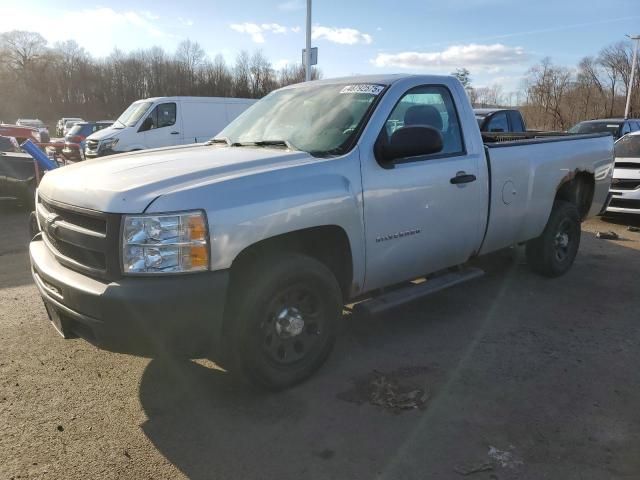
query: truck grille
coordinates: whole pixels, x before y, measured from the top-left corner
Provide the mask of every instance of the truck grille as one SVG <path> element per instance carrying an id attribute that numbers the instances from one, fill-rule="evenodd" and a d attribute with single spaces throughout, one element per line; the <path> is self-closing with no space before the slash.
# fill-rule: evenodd
<path id="1" fill-rule="evenodd" d="M 87 149 L 92 150 L 97 150 L 99 142 L 98 140 L 87 140 L 86 143 Z"/>
<path id="2" fill-rule="evenodd" d="M 614 167 L 616 169 L 631 169 L 640 170 L 640 162 L 636 163 L 637 162 L 615 162 Z"/>
<path id="3" fill-rule="evenodd" d="M 634 190 L 640 187 L 640 179 L 624 179 L 614 178 L 611 184 L 611 188 L 615 190 Z"/>
<path id="4" fill-rule="evenodd" d="M 640 200 L 628 199 L 617 197 L 613 197 L 609 206 L 612 207 L 617 208 L 640 209 Z"/>
<path id="5" fill-rule="evenodd" d="M 74 270 L 102 279 L 113 279 L 119 277 L 119 266 L 117 248 L 119 232 L 120 216 L 116 214 L 108 214 L 64 205 L 39 197 L 36 209 L 44 241 L 60 263 Z"/>

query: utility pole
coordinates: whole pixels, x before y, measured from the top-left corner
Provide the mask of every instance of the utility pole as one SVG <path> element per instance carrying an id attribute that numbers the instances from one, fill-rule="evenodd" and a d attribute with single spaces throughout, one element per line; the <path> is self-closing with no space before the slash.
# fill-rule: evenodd
<path id="1" fill-rule="evenodd" d="M 630 106 L 631 95 L 632 89 L 634 85 L 635 74 L 637 59 L 638 49 L 638 45 L 640 42 L 640 35 L 627 35 L 630 39 L 635 41 L 634 50 L 630 80 L 629 86 L 628 87 L 626 103 L 624 118 L 628 118 L 629 114 Z"/>
<path id="2" fill-rule="evenodd" d="M 310 82 L 311 78 L 311 18 L 312 0 L 307 0 L 306 30 L 306 39 L 305 62 L 305 80 Z"/>

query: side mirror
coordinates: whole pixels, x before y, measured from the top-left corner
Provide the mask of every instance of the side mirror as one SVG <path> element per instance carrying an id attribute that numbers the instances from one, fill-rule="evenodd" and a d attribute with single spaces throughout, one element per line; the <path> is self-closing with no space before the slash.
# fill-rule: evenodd
<path id="1" fill-rule="evenodd" d="M 394 161 L 401 158 L 413 157 L 433 154 L 442 151 L 443 147 L 443 138 L 440 131 L 432 127 L 420 125 L 402 127 L 396 130 L 392 135 L 388 144 L 382 145 L 381 152 L 382 159 L 388 164 L 393 164 Z"/>

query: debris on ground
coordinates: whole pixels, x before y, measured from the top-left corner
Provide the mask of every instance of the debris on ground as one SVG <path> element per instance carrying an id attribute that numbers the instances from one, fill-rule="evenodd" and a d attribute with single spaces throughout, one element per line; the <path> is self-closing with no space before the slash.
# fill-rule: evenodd
<path id="1" fill-rule="evenodd" d="M 628 226 L 627 229 L 628 231 L 633 232 L 640 232 L 640 227 L 636 226 Z"/>
<path id="2" fill-rule="evenodd" d="M 490 462 L 486 462 L 482 463 L 469 465 L 459 465 L 454 467 L 454 471 L 460 475 L 467 476 L 472 474 L 481 472 L 490 471 L 494 469 L 494 464 Z"/>
<path id="3" fill-rule="evenodd" d="M 429 395 L 420 381 L 415 378 L 429 370 L 424 367 L 410 367 L 403 369 L 399 369 L 388 374 L 375 370 L 370 374 L 361 379 L 354 380 L 354 389 L 338 394 L 338 398 L 354 403 L 361 404 L 366 403 L 386 409 L 395 413 L 416 409 L 424 409 L 429 399 Z"/>
<path id="4" fill-rule="evenodd" d="M 493 446 L 489 446 L 488 456 L 495 462 L 499 465 L 504 468 L 513 468 L 523 463 L 522 461 L 516 458 L 512 451 L 506 450 L 500 450 Z M 510 449 L 514 450 L 514 447 L 510 445 Z"/>
<path id="5" fill-rule="evenodd" d="M 619 235 L 613 231 L 609 231 L 605 232 L 598 231 L 595 236 L 600 239 L 615 240 L 619 239 Z"/>

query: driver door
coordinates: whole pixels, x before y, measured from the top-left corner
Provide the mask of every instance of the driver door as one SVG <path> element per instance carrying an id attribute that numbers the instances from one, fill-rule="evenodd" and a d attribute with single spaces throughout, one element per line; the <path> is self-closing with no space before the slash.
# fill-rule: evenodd
<path id="1" fill-rule="evenodd" d="M 177 122 L 177 107 L 175 101 L 159 104 L 151 111 L 143 122 L 139 130 L 144 136 L 144 145 L 148 148 L 156 148 L 180 144 L 180 134 Z"/>
<path id="2" fill-rule="evenodd" d="M 366 240 L 366 268 L 365 291 L 414 278 L 465 262 L 479 246 L 482 237 L 487 205 L 487 199 L 480 182 L 479 167 L 484 160 L 481 155 L 467 153 L 454 101 L 448 88 L 440 85 L 429 85 L 410 89 L 403 95 L 390 114 L 380 135 L 389 139 L 395 130 L 411 125 L 425 125 L 438 129 L 443 136 L 443 149 L 440 153 L 397 160 L 392 167 L 380 165 L 373 149 L 361 152 Z M 456 176 L 465 175 L 465 183 L 456 183 Z"/>

